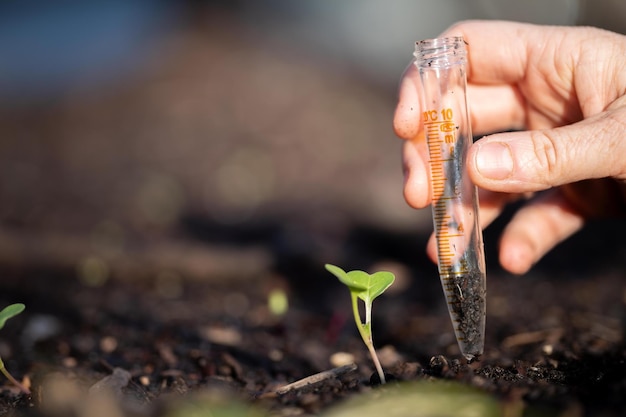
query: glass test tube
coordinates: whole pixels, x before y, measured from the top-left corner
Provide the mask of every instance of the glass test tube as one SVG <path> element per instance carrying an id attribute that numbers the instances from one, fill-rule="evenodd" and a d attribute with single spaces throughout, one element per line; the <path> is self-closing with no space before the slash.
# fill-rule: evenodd
<path id="1" fill-rule="evenodd" d="M 429 151 L 431 182 L 433 223 L 437 244 L 439 274 L 458 343 L 462 354 L 470 361 L 483 354 L 486 310 L 486 272 L 481 228 L 479 223 L 477 188 L 471 181 L 466 171 L 466 154 L 473 141 L 466 95 L 466 45 L 462 37 L 453 37 L 418 41 L 416 45 L 415 55 L 422 86 L 422 97 L 421 106 L 424 130 Z"/>

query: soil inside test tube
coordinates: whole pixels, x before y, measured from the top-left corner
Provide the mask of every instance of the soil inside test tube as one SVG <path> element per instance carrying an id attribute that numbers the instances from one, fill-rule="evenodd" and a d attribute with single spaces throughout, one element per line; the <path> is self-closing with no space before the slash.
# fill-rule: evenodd
<path id="1" fill-rule="evenodd" d="M 484 343 L 485 321 L 486 308 L 485 303 L 486 296 L 485 285 L 485 275 L 479 272 L 459 275 L 453 274 L 442 276 L 446 290 L 446 295 L 457 338 L 463 355 L 470 361 L 477 359 L 483 352 Z"/>

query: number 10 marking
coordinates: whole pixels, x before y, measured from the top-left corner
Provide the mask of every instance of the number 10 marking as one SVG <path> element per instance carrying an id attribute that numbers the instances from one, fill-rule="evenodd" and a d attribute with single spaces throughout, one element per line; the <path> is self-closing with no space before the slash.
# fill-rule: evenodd
<path id="1" fill-rule="evenodd" d="M 438 121 L 439 112 L 432 110 L 428 110 L 423 112 L 423 116 L 424 122 L 434 122 Z M 451 121 L 453 118 L 453 112 L 451 108 L 445 108 L 441 110 L 441 119 L 444 121 Z"/>

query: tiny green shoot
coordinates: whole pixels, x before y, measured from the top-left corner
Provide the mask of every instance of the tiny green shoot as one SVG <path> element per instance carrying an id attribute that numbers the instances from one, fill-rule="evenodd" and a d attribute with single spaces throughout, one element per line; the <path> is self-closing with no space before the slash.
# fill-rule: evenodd
<path id="1" fill-rule="evenodd" d="M 327 263 L 324 267 L 350 289 L 354 318 L 359 332 L 370 353 L 380 379 L 383 384 L 386 382 L 384 373 L 373 344 L 372 330 L 371 326 L 372 306 L 374 299 L 380 295 L 394 282 L 395 278 L 393 273 L 386 271 L 382 271 L 371 274 L 359 270 L 355 270 L 347 272 L 336 266 Z M 358 299 L 363 300 L 365 307 L 365 321 L 363 322 L 358 306 Z"/>
<path id="2" fill-rule="evenodd" d="M 285 291 L 281 289 L 273 289 L 268 296 L 268 306 L 271 313 L 275 316 L 279 317 L 285 315 L 287 312 L 289 307 L 289 303 L 287 295 Z"/>
<path id="3" fill-rule="evenodd" d="M 25 305 L 20 303 L 15 303 L 17 304 L 12 304 L 4 308 L 0 313 L 0 329 L 3 328 L 7 320 L 19 314 L 25 310 Z M 30 394 L 30 390 L 18 381 L 10 374 L 6 368 L 2 359 L 0 357 L 0 372 L 2 372 L 6 378 L 26 394 Z"/>

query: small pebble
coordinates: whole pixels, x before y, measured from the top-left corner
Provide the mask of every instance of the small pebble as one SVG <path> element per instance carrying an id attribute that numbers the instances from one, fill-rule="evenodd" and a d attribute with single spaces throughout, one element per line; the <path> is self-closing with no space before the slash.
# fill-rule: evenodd
<path id="1" fill-rule="evenodd" d="M 549 344 L 547 344 L 542 347 L 542 349 L 543 353 L 547 355 L 552 355 L 554 351 L 554 349 L 553 345 Z"/>
<path id="2" fill-rule="evenodd" d="M 208 326 L 201 329 L 200 332 L 205 339 L 211 342 L 218 344 L 222 344 L 228 346 L 238 346 L 241 342 L 243 338 L 241 334 L 237 329 L 233 328 L 224 327 L 216 326 Z"/>
<path id="3" fill-rule="evenodd" d="M 117 339 L 111 336 L 104 336 L 100 341 L 100 349 L 105 353 L 110 353 L 114 352 L 117 348 L 118 344 Z"/>
<path id="4" fill-rule="evenodd" d="M 277 349 L 272 349 L 268 354 L 269 357 L 272 361 L 277 362 L 281 361 L 283 359 L 284 355 L 284 354 L 281 350 Z"/>
<path id="5" fill-rule="evenodd" d="M 354 355 L 346 352 L 337 352 L 332 354 L 330 358 L 330 362 L 333 367 L 339 367 L 355 363 L 355 359 Z"/>

